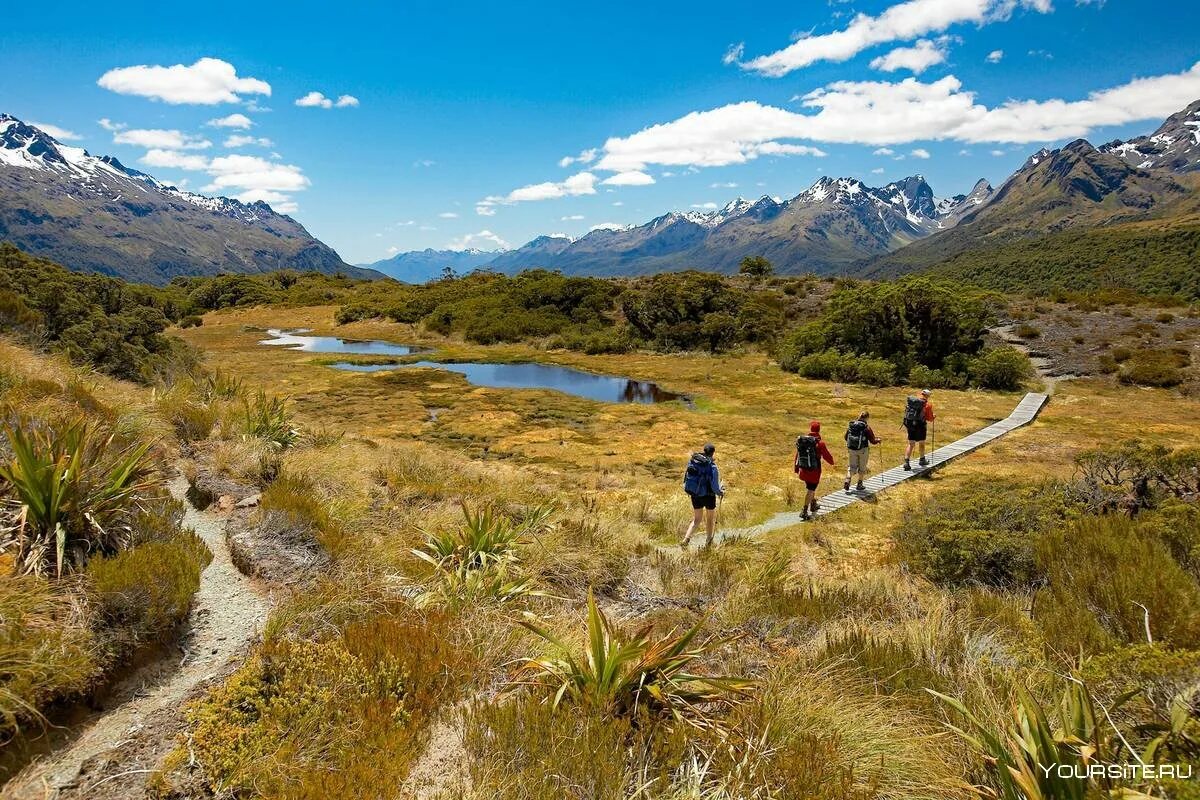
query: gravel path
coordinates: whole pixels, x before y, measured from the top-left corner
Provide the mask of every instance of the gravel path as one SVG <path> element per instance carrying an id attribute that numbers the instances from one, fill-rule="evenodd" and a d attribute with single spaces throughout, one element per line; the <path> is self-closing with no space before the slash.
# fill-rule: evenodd
<path id="1" fill-rule="evenodd" d="M 180 710 L 186 698 L 201 684 L 223 675 L 243 657 L 265 623 L 271 604 L 268 592 L 235 569 L 226 546 L 223 515 L 195 510 L 184 497 L 189 484 L 182 475 L 170 482 L 171 495 L 187 504 L 183 525 L 195 529 L 213 553 L 213 562 L 204 570 L 180 646 L 184 657 L 166 656 L 141 668 L 115 688 L 108 708 L 82 725 L 77 735 L 62 748 L 26 768 L 5 786 L 0 796 L 17 800 L 52 800 L 143 797 L 146 779 L 161 757 L 169 752 L 182 725 Z"/>

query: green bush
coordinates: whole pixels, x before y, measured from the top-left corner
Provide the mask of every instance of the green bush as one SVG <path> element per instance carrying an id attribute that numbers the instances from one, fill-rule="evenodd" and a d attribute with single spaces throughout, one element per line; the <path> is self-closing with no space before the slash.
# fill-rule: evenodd
<path id="1" fill-rule="evenodd" d="M 940 584 L 949 585 L 979 584 L 1004 588 L 1028 587 L 1036 583 L 1045 569 L 1036 562 L 1034 547 L 1036 534 L 1061 521 L 1067 513 L 1061 491 L 1052 485 L 1029 485 L 1010 479 L 972 477 L 956 490 L 943 492 L 928 501 L 907 510 L 892 533 L 897 545 L 897 554 L 914 571 Z"/>
<path id="2" fill-rule="evenodd" d="M 886 360 L 843 353 L 831 349 L 802 356 L 795 365 L 794 371 L 804 377 L 822 380 L 831 380 L 848 383 L 858 383 L 874 386 L 887 386 L 896 384 L 896 371 L 894 365 Z"/>
<path id="3" fill-rule="evenodd" d="M 190 608 L 192 598 L 199 587 L 200 574 L 212 559 L 210 551 L 194 532 L 180 532 L 170 538 L 149 541 L 109 557 L 91 560 L 86 571 L 86 580 L 97 611 L 102 638 L 113 655 L 126 653 L 143 644 L 157 640 L 184 620 Z"/>
<path id="4" fill-rule="evenodd" d="M 1038 567 L 1047 577 L 1047 588 L 1036 597 L 1034 618 L 1044 628 L 1048 642 L 1065 653 L 1100 652 L 1118 645 L 1147 641 L 1146 624 L 1154 641 L 1168 646 L 1200 649 L 1200 585 L 1175 562 L 1166 546 L 1154 536 L 1139 529 L 1135 522 L 1121 515 L 1084 517 L 1067 530 L 1053 530 L 1039 538 L 1036 555 Z"/>
<path id="5" fill-rule="evenodd" d="M 1018 390 L 1025 380 L 1032 376 L 1033 370 L 1031 363 L 1025 354 L 1015 348 L 1006 346 L 986 350 L 970 362 L 969 371 L 971 382 L 980 388 L 1004 391 Z"/>
<path id="6" fill-rule="evenodd" d="M 1028 323 L 1020 323 L 1015 329 L 1016 336 L 1026 339 L 1032 339 L 1040 337 L 1041 331 L 1036 327 Z"/>
<path id="7" fill-rule="evenodd" d="M 1121 383 L 1157 387 L 1171 387 L 1182 383 L 1184 379 L 1182 368 L 1191 363 L 1188 357 L 1171 350 L 1141 349 L 1135 352 L 1121 369 L 1118 378 Z"/>
<path id="8" fill-rule="evenodd" d="M 968 380 L 966 376 L 945 368 L 939 369 L 934 369 L 918 364 L 910 370 L 907 381 L 908 385 L 937 389 L 961 389 L 966 387 Z"/>
<path id="9" fill-rule="evenodd" d="M 1144 514 L 1139 517 L 1139 526 L 1141 530 L 1155 537 L 1164 544 L 1178 563 L 1194 577 L 1200 580 L 1200 507 L 1194 504 L 1170 500 L 1155 511 Z"/>
<path id="10" fill-rule="evenodd" d="M 197 315 L 189 315 L 180 319 L 178 324 L 180 328 L 190 328 L 202 326 L 203 322 L 202 318 Z"/>

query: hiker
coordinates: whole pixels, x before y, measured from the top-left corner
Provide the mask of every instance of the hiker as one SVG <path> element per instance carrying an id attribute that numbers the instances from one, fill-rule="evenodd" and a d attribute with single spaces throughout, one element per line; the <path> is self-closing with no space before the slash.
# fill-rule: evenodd
<path id="1" fill-rule="evenodd" d="M 835 462 L 820 434 L 821 425 L 819 421 L 811 421 L 809 434 L 798 437 L 796 441 L 796 453 L 794 463 L 794 471 L 806 485 L 806 494 L 801 519 L 807 520 L 818 511 L 819 507 L 815 494 L 821 479 L 822 459 L 832 466 Z"/>
<path id="2" fill-rule="evenodd" d="M 712 443 L 706 443 L 701 453 L 696 453 L 691 456 L 684 475 L 684 490 L 690 497 L 694 514 L 693 518 L 680 542 L 680 547 L 686 550 L 690 539 L 703 521 L 706 529 L 706 547 L 712 545 L 714 536 L 717 496 L 723 497 L 724 490 L 720 482 L 718 469 L 714 459 L 715 447 Z"/>
<path id="3" fill-rule="evenodd" d="M 849 492 L 853 476 L 857 473 L 858 477 L 855 489 L 859 492 L 864 491 L 863 479 L 868 475 L 869 452 L 870 445 L 879 445 L 883 441 L 878 438 L 869 424 L 869 411 L 863 410 L 855 421 L 850 422 L 844 437 L 848 452 L 848 469 L 844 484 L 844 490 Z"/>
<path id="4" fill-rule="evenodd" d="M 903 419 L 903 426 L 907 432 L 907 444 L 903 466 L 904 470 L 911 470 L 911 456 L 915 446 L 919 446 L 919 465 L 924 467 L 928 464 L 925 444 L 927 436 L 927 425 L 935 420 L 933 407 L 929 400 L 931 393 L 929 389 L 923 389 L 919 396 L 911 396 L 907 398 L 905 411 Z"/>

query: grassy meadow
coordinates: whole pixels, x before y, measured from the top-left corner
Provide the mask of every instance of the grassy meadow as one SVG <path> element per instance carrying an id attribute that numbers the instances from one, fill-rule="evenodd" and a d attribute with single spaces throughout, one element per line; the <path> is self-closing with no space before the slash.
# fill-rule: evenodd
<path id="1" fill-rule="evenodd" d="M 580 800 L 952 800 L 982 796 L 1032 800 L 1113 796 L 1200 798 L 1199 782 L 1168 778 L 1051 779 L 1038 764 L 1156 763 L 1200 766 L 1200 507 L 1199 401 L 1176 390 L 1125 385 L 1106 378 L 1061 381 L 1037 422 L 939 471 L 812 523 L 682 554 L 674 545 L 692 513 L 679 484 L 688 455 L 712 440 L 728 491 L 720 525 L 749 525 L 797 505 L 804 491 L 790 470 L 795 436 L 820 419 L 838 464 L 826 470 L 822 493 L 842 485 L 845 423 L 865 407 L 886 444 L 873 452 L 873 468 L 898 463 L 903 445 L 899 420 L 907 386 L 881 388 L 798 377 L 753 346 L 712 353 L 558 349 L 545 339 L 488 345 L 379 317 L 335 324 L 338 306 L 255 306 L 209 311 L 200 323 L 165 331 L 191 345 L 202 367 L 150 387 L 121 382 L 11 344 L 0 345 L 5 408 L 55 432 L 81 415 L 130 440 L 150 443 L 158 472 L 220 478 L 262 495 L 248 522 L 278 532 L 278 546 L 322 554 L 307 579 L 271 584 L 276 609 L 242 663 L 181 710 L 181 731 L 138 797 Z M 203 555 L 180 565 L 170 614 L 152 604 L 104 616 L 106 596 L 87 581 L 137 581 L 132 555 L 186 540 L 170 529 L 151 542 L 130 542 L 66 575 L 15 575 L 2 585 L 0 610 L 24 595 L 21 581 L 39 581 L 46 605 L 2 618 L 10 652 L 21 654 L 31 630 L 50 642 L 36 652 L 81 653 L 68 664 L 44 661 L 34 677 L 2 675 L 10 723 L 23 726 L 102 682 L 131 652 L 95 644 L 140 636 L 168 643 Z M 649 381 L 689 399 L 656 405 L 597 403 L 554 392 L 476 388 L 454 373 L 423 369 L 365 374 L 331 369 L 336 356 L 261 346 L 267 328 L 310 328 L 314 334 L 418 344 L 435 350 L 407 360 L 537 361 Z M 1009 414 L 1024 392 L 936 389 L 937 443 L 947 443 Z M 10 530 L 20 507 L 11 486 L 3 486 Z"/>

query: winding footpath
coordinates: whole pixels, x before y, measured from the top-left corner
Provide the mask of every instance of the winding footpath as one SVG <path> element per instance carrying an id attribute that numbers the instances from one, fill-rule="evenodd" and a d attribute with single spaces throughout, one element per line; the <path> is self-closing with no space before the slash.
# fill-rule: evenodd
<path id="1" fill-rule="evenodd" d="M 1027 393 L 1009 416 L 961 439 L 938 448 L 929 453 L 927 466 L 920 467 L 914 459 L 911 472 L 900 466 L 894 467 L 869 477 L 864 483 L 864 492 L 839 490 L 820 497 L 817 517 L 837 512 L 845 507 L 873 496 L 906 480 L 926 474 L 957 458 L 972 452 L 1000 438 L 1010 432 L 1033 422 L 1049 399 L 1049 394 Z M 714 537 L 715 542 L 737 538 L 752 538 L 771 531 L 793 526 L 803 522 L 800 511 L 790 511 L 777 514 L 759 525 L 718 531 Z"/>
<path id="2" fill-rule="evenodd" d="M 193 528 L 213 553 L 213 560 L 201 575 L 180 647 L 184 657 L 168 656 L 139 669 L 114 690 L 117 705 L 87 722 L 70 743 L 26 767 L 0 791 L 0 796 L 17 800 L 55 800 L 59 798 L 138 797 L 158 758 L 173 746 L 174 732 L 179 728 L 181 708 L 189 694 L 201 683 L 214 678 L 243 655 L 262 629 L 272 604 L 266 591 L 235 569 L 225 539 L 223 516 L 194 509 L 186 499 L 187 481 L 181 474 L 170 482 L 171 495 L 185 503 L 184 527 Z"/>

